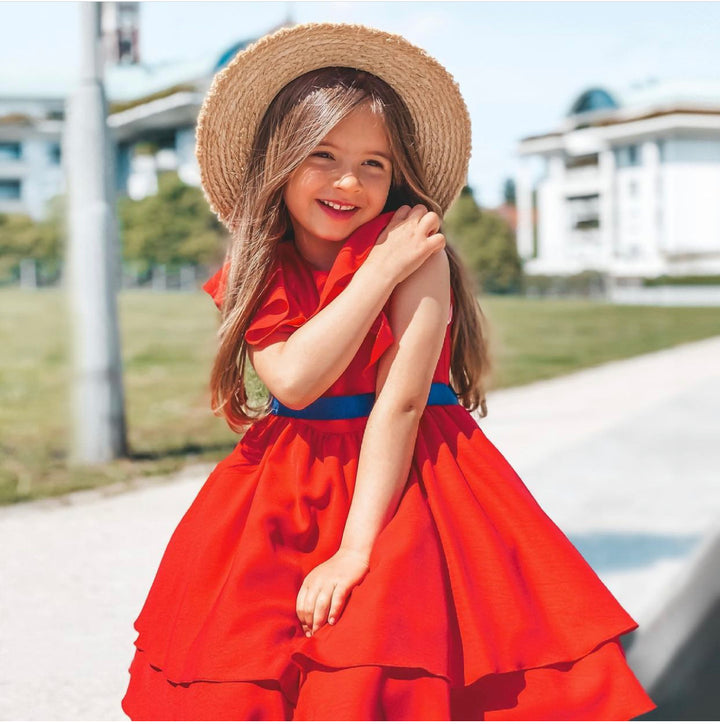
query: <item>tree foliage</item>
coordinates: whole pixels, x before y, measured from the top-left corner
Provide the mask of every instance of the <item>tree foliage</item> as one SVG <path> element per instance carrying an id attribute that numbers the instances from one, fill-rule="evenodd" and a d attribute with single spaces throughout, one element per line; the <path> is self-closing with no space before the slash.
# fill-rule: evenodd
<path id="1" fill-rule="evenodd" d="M 474 198 L 471 187 L 466 186 L 444 218 L 443 229 L 449 242 L 458 252 L 481 289 L 485 292 L 496 293 L 511 293 L 520 291 L 522 282 L 522 263 L 517 251 L 515 235 L 512 229 L 500 215 L 489 210 L 481 210 Z"/>
<path id="2" fill-rule="evenodd" d="M 38 222 L 25 214 L 8 214 L 0 213 L 0 279 L 6 280 L 18 278 L 21 259 L 38 259 L 40 276 L 53 277 L 57 274 L 63 251 L 63 244 L 65 233 L 65 221 L 63 196 L 56 196 L 50 202 L 47 220 Z"/>
<path id="3" fill-rule="evenodd" d="M 140 269 L 160 264 L 173 268 L 186 264 L 211 265 L 218 262 L 222 256 L 224 230 L 217 218 L 210 210 L 201 190 L 183 183 L 175 172 L 164 172 L 158 177 L 158 194 L 136 201 L 126 197 L 118 200 L 118 213 L 124 261 L 132 262 Z"/>
<path id="4" fill-rule="evenodd" d="M 216 217 L 210 210 L 201 189 L 183 183 L 175 172 L 164 172 L 158 178 L 158 194 L 137 201 L 121 196 L 117 204 L 118 223 L 123 260 L 131 264 L 141 274 L 147 273 L 153 265 L 165 264 L 169 269 L 176 269 L 185 264 L 211 266 L 222 261 L 226 232 Z M 37 260 L 40 277 L 51 281 L 58 276 L 65 251 L 66 229 L 65 196 L 56 196 L 50 202 L 46 219 L 39 222 L 24 214 L 0 214 L 0 280 L 10 281 L 18 279 L 21 259 L 29 258 Z"/>

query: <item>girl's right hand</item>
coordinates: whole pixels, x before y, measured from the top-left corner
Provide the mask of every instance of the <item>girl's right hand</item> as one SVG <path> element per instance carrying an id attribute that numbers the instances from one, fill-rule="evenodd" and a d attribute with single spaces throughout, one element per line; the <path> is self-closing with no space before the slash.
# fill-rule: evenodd
<path id="1" fill-rule="evenodd" d="M 414 272 L 434 253 L 445 247 L 445 236 L 438 232 L 441 220 L 437 214 L 429 211 L 424 205 L 419 204 L 412 207 L 406 205 L 399 208 L 378 238 L 366 261 L 376 264 L 385 274 L 389 274 L 396 285 Z"/>

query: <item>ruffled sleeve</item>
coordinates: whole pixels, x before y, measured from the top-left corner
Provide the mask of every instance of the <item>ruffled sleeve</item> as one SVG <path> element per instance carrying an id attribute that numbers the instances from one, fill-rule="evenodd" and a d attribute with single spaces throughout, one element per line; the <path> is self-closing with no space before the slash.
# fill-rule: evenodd
<path id="1" fill-rule="evenodd" d="M 287 291 L 282 265 L 278 263 L 271 274 L 265 294 L 259 308 L 253 317 L 244 335 L 248 344 L 257 345 L 274 336 L 284 334 L 288 336 L 308 319 L 295 299 Z M 229 261 L 203 284 L 202 289 L 210 295 L 218 308 L 221 309 L 227 282 L 227 276 L 229 269 Z"/>
<path id="2" fill-rule="evenodd" d="M 282 266 L 276 266 L 269 280 L 267 290 L 259 307 L 245 333 L 245 341 L 251 345 L 259 345 L 273 337 L 289 337 L 292 332 L 306 322 L 308 318 L 292 295 L 288 293 Z"/>
<path id="3" fill-rule="evenodd" d="M 223 266 L 203 284 L 202 289 L 210 295 L 219 310 L 221 308 L 227 280 L 227 276 L 229 269 L 229 262 L 225 262 Z"/>
<path id="4" fill-rule="evenodd" d="M 244 338 L 249 345 L 262 345 L 273 339 L 286 338 L 340 294 L 372 249 L 378 236 L 389 222 L 394 213 L 386 212 L 358 228 L 344 243 L 319 293 L 307 263 L 301 259 L 292 243 L 280 244 L 277 262 L 268 281 L 268 285 L 258 308 L 245 332 Z M 368 362 L 365 369 L 377 363 L 384 352 L 392 345 L 394 338 L 386 311 L 384 308 L 374 321 L 368 333 L 372 340 Z M 212 296 L 216 304 L 220 309 L 227 276 L 228 263 L 206 282 L 202 288 Z"/>
<path id="5" fill-rule="evenodd" d="M 375 320 L 369 331 L 373 337 L 373 341 L 368 362 L 365 368 L 366 369 L 375 364 L 386 350 L 391 346 L 394 340 L 394 336 L 386 313 L 383 309 Z"/>

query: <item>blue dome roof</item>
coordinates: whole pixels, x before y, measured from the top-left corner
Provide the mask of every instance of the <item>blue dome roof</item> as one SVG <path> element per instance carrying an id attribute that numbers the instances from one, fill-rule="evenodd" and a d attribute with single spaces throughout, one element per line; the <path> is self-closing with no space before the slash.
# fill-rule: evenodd
<path id="1" fill-rule="evenodd" d="M 590 88 L 581 94 L 579 98 L 574 102 L 567 115 L 574 115 L 586 112 L 607 109 L 619 108 L 619 104 L 611 94 L 606 90 L 602 88 Z"/>
<path id="2" fill-rule="evenodd" d="M 657 78 L 649 78 L 643 81 L 633 83 L 623 89 L 617 88 L 609 89 L 597 86 L 591 87 L 581 93 L 572 104 L 567 114 L 571 116 L 589 112 L 622 108 L 631 109 L 640 109 L 687 105 L 692 107 L 705 106 L 716 108 L 720 105 L 720 78 L 715 77 L 703 78 L 677 78 L 661 80 Z"/>

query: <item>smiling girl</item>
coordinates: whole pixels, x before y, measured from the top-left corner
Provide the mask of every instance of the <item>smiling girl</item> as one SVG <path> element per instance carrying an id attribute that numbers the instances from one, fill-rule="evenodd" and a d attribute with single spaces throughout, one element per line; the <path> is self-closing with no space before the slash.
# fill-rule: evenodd
<path id="1" fill-rule="evenodd" d="M 465 183 L 471 142 L 468 113 L 455 82 L 440 64 L 400 37 L 357 25 L 308 24 L 278 31 L 238 54 L 214 81 L 199 116 L 197 153 L 206 197 L 233 237 L 226 264 L 205 286 L 222 312 L 218 350 L 211 376 L 212 406 L 242 438 L 232 453 L 217 465 L 173 533 L 135 627 L 138 633 L 123 710 L 133 719 L 311 720 L 629 719 L 655 707 L 626 664 L 619 636 L 637 627 L 480 429 L 471 411 L 486 415 L 484 379 L 489 368 L 482 315 L 463 267 L 441 231 L 441 218 Z M 248 359 L 271 395 L 259 408 L 248 401 L 244 371 Z"/>

